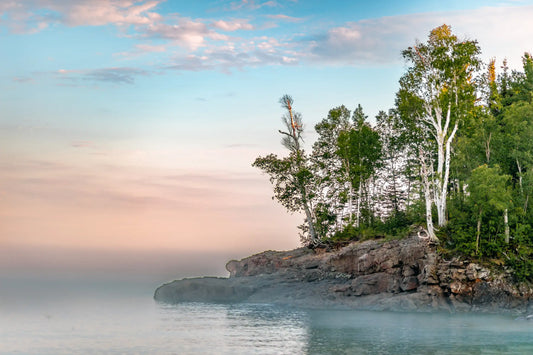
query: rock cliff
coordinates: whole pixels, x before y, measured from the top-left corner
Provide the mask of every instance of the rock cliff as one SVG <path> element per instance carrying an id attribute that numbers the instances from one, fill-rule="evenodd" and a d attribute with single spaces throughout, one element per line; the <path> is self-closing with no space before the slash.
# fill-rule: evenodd
<path id="1" fill-rule="evenodd" d="M 401 240 L 354 242 L 334 250 L 301 248 L 285 252 L 268 251 L 248 257 L 239 261 L 234 260 L 227 263 L 226 267 L 230 274 L 230 278 L 201 278 L 178 280 L 162 286 L 156 290 L 154 298 L 159 301 L 171 303 L 188 301 L 209 302 L 240 302 L 271 303 L 309 307 L 337 307 L 357 309 L 408 311 L 484 312 L 497 313 L 530 314 L 533 310 L 533 287 L 514 283 L 510 273 L 492 271 L 476 263 L 458 259 L 446 260 L 439 256 L 435 246 L 415 235 Z"/>

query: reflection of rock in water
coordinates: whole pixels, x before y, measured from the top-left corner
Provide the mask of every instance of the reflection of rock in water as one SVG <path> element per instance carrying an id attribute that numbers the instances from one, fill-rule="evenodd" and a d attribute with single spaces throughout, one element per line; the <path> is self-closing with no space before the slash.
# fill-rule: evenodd
<path id="1" fill-rule="evenodd" d="M 425 240 L 423 231 L 418 231 L 414 236 L 400 240 L 355 242 L 334 250 L 301 248 L 283 252 L 268 251 L 237 261 L 229 261 L 226 266 L 231 278 L 200 278 L 179 280 L 162 286 L 156 290 L 154 298 L 159 301 L 172 303 L 188 301 L 213 302 L 250 302 L 295 305 L 307 307 L 345 307 L 362 309 L 431 311 L 429 310 L 526 313 L 533 292 L 531 288 L 514 284 L 509 274 L 496 274 L 477 264 L 457 259 L 445 260 L 436 253 L 436 247 Z"/>

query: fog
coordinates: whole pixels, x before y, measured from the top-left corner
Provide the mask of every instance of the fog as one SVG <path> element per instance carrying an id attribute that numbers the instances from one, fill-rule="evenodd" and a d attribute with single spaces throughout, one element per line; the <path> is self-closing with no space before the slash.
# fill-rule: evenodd
<path id="1" fill-rule="evenodd" d="M 19 308 L 60 306 L 62 302 L 76 300 L 81 302 L 109 297 L 141 297 L 149 300 L 159 285 L 180 278 L 202 276 L 229 276 L 224 266 L 228 260 L 245 256 L 228 252 L 214 253 L 151 250 L 145 251 L 124 250 L 126 251 L 108 250 L 53 248 L 44 248 L 2 247 L 0 251 L 0 311 Z"/>

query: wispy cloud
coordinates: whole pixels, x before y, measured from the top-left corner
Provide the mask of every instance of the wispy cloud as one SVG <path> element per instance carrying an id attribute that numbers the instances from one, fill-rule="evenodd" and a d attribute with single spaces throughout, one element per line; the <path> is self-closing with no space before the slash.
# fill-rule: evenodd
<path id="1" fill-rule="evenodd" d="M 71 143 L 71 146 L 75 148 L 86 148 L 93 147 L 94 145 L 94 143 L 90 141 L 76 141 Z"/>
<path id="2" fill-rule="evenodd" d="M 140 44 L 136 44 L 133 49 L 128 51 L 120 52 L 113 54 L 114 57 L 120 57 L 124 59 L 132 59 L 146 54 L 153 53 L 165 53 L 170 45 L 168 44 L 153 45 L 151 44 Z"/>
<path id="3" fill-rule="evenodd" d="M 413 44 L 416 39 L 424 40 L 431 29 L 443 23 L 451 25 L 455 33 L 479 40 L 484 51 L 490 56 L 498 56 L 504 53 L 511 57 L 520 57 L 520 52 L 533 50 L 533 41 L 530 35 L 533 31 L 533 6 L 507 6 L 479 8 L 472 10 L 424 13 L 393 16 L 349 22 L 325 29 L 321 32 L 276 36 L 267 32 L 258 19 L 251 18 L 229 19 L 205 19 L 184 17 L 177 14 L 162 15 L 157 8 L 161 1 L 136 0 L 22 0 L 17 2 L 8 2 L 0 5 L 0 12 L 13 29 L 20 31 L 25 28 L 27 32 L 38 31 L 54 23 L 60 23 L 67 26 L 89 26 L 114 25 L 135 42 L 130 51 L 116 53 L 115 57 L 132 59 L 148 53 L 160 55 L 157 64 L 163 68 L 185 71 L 220 70 L 226 72 L 257 66 L 306 64 L 355 66 L 370 65 L 385 65 L 401 62 L 401 50 Z M 103 82 L 119 84 L 133 84 L 136 78 L 150 74 L 150 70 L 116 65 L 105 68 L 58 71 L 58 77 L 72 85 L 81 79 L 90 82 Z M 275 1 L 240 0 L 229 3 L 234 10 L 283 7 L 288 4 Z M 285 22 L 298 23 L 304 19 L 279 13 L 262 16 L 281 23 Z M 26 77 L 20 76 L 18 82 L 27 82 Z"/>
<path id="4" fill-rule="evenodd" d="M 451 25 L 456 34 L 472 39 L 477 39 L 486 53 L 490 56 L 506 53 L 511 56 L 517 49 L 521 51 L 533 49 L 533 41 L 530 35 L 533 31 L 533 22 L 529 21 L 533 14 L 533 6 L 520 6 L 516 7 L 483 8 L 466 11 L 424 13 L 386 17 L 350 22 L 338 27 L 332 28 L 323 33 L 319 33 L 304 40 L 309 46 L 310 55 L 306 57 L 311 62 L 322 64 L 343 65 L 353 65 L 386 64 L 400 61 L 400 51 L 415 43 L 415 39 L 425 40 L 430 30 L 435 27 L 444 23 Z"/>
<path id="5" fill-rule="evenodd" d="M 12 81 L 18 83 L 24 83 L 33 82 L 34 80 L 33 78 L 25 76 L 17 76 L 12 78 Z"/>
<path id="6" fill-rule="evenodd" d="M 82 70 L 76 70 L 60 69 L 53 74 L 57 77 L 56 78 L 63 82 L 67 82 L 73 86 L 83 86 L 87 83 L 103 82 L 117 84 L 134 84 L 136 77 L 149 75 L 150 73 L 143 69 L 127 67 L 111 67 L 109 68 L 105 68 Z"/>
<path id="7" fill-rule="evenodd" d="M 194 51 L 201 47 L 205 46 L 207 40 L 213 40 L 224 41 L 228 39 L 228 37 L 209 28 L 205 23 L 187 18 L 177 18 L 170 23 L 156 22 L 140 29 L 140 34 L 141 38 L 158 39 L 171 40 L 174 44 L 182 46 L 191 51 Z"/>
<path id="8" fill-rule="evenodd" d="M 105 68 L 101 69 L 91 70 L 85 73 L 85 79 L 95 81 L 99 81 L 115 83 L 120 84 L 133 84 L 136 76 L 145 76 L 148 74 L 145 70 L 134 68 Z"/>
<path id="9" fill-rule="evenodd" d="M 42 30 L 54 24 L 61 24 L 72 27 L 77 26 L 100 26 L 110 24 L 118 26 L 147 25 L 161 19 L 161 15 L 154 11 L 161 1 L 131 0 L 75 0 L 71 1 L 57 0 L 19 0 L 5 3 L 0 5 L 0 14 L 4 16 L 5 22 L 14 33 L 34 33 Z"/>
<path id="10" fill-rule="evenodd" d="M 276 1 L 264 1 L 246 0 L 242 0 L 240 1 L 235 1 L 230 3 L 230 5 L 229 9 L 234 11 L 243 9 L 250 10 L 255 10 L 259 9 L 263 7 L 276 7 L 280 4 Z"/>
<path id="11" fill-rule="evenodd" d="M 271 19 L 278 20 L 295 23 L 304 21 L 304 19 L 302 18 L 294 17 L 282 14 L 271 15 L 270 13 L 270 15 L 266 15 L 266 17 Z"/>
<path id="12" fill-rule="evenodd" d="M 204 49 L 201 53 L 188 55 L 184 57 L 176 56 L 167 68 L 171 69 L 196 71 L 207 70 L 220 70 L 224 72 L 231 72 L 232 69 L 243 69 L 247 67 L 252 67 L 270 65 L 294 65 L 298 63 L 298 55 L 289 44 L 281 43 L 274 38 L 262 37 L 260 38 L 240 43 L 235 43 L 231 42 L 220 46 L 210 46 Z"/>
<path id="13" fill-rule="evenodd" d="M 226 21 L 222 20 L 214 21 L 212 24 L 212 26 L 218 29 L 225 31 L 231 32 L 239 30 L 253 30 L 254 26 L 249 23 L 248 20 L 238 19 L 239 20 Z"/>

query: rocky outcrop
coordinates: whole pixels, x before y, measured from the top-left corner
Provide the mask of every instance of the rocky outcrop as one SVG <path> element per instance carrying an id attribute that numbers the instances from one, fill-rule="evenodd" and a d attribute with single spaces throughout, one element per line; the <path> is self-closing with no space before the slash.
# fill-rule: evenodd
<path id="1" fill-rule="evenodd" d="M 241 302 L 272 303 L 310 307 L 342 307 L 358 309 L 413 311 L 483 312 L 500 313 L 529 314 L 533 309 L 533 289 L 529 286 L 514 284 L 509 271 L 494 272 L 476 263 L 457 259 L 445 260 L 438 255 L 436 247 L 414 235 L 401 240 L 355 242 L 334 250 L 301 248 L 285 252 L 268 251 L 237 261 L 233 260 L 227 263 L 226 267 L 230 274 L 229 278 L 203 278 L 179 280 L 162 286 L 156 290 L 154 298 L 159 301 L 172 303 L 188 301 L 211 302 Z"/>

